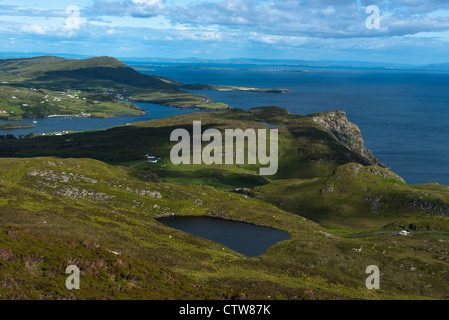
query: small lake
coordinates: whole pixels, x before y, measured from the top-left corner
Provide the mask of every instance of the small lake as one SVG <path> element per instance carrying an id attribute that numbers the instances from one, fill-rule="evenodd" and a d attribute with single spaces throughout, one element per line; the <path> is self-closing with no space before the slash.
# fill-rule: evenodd
<path id="1" fill-rule="evenodd" d="M 226 220 L 225 219 L 201 216 L 173 216 L 175 217 L 162 218 L 156 219 L 168 227 L 183 231 L 187 233 L 208 239 L 222 244 L 235 251 L 249 257 L 254 257 L 264 254 L 269 248 L 277 243 L 292 238 L 288 232 L 268 227 L 264 227 L 242 222 Z"/>
<path id="2" fill-rule="evenodd" d="M 273 128 L 279 128 L 284 126 L 277 125 L 269 124 L 265 122 L 256 122 L 263 125 L 270 129 Z"/>

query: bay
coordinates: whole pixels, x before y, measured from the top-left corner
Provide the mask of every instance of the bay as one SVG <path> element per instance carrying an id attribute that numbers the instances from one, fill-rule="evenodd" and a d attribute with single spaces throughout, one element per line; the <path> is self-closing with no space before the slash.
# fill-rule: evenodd
<path id="1" fill-rule="evenodd" d="M 291 113 L 305 114 L 333 110 L 344 110 L 349 120 L 360 127 L 367 148 L 373 151 L 374 155 L 405 179 L 407 183 L 414 184 L 434 182 L 449 185 L 449 148 L 446 143 L 449 139 L 449 73 L 445 71 L 387 69 L 312 67 L 286 64 L 276 65 L 249 63 L 221 63 L 167 62 L 162 63 L 125 61 L 128 65 L 139 68 L 139 72 L 151 75 L 157 75 L 191 84 L 195 83 L 266 88 L 290 88 L 292 92 L 282 94 L 245 92 L 193 91 L 208 96 L 214 101 L 227 103 L 230 107 L 248 110 L 253 107 L 268 106 L 278 106 L 288 109 Z M 199 111 L 172 108 L 153 104 L 135 103 L 148 112 L 143 116 L 119 117 L 104 119 L 70 117 L 37 119 L 36 128 L 9 130 L 3 133 L 18 135 L 32 133 L 45 133 L 61 131 L 79 131 L 105 129 L 113 126 L 190 113 Z M 24 124 L 32 124 L 33 119 L 26 119 L 13 123 Z M 1 125 L 12 121 L 0 121 Z"/>
<path id="2" fill-rule="evenodd" d="M 27 124 L 34 125 L 34 128 L 29 128 L 9 130 L 5 130 L 2 134 L 11 134 L 17 137 L 20 135 L 25 135 L 31 133 L 37 134 L 58 132 L 65 131 L 82 131 L 106 129 L 115 126 L 124 125 L 132 123 L 146 121 L 168 117 L 198 112 L 198 110 L 190 109 L 181 109 L 158 105 L 159 104 L 144 103 L 136 102 L 135 104 L 147 112 L 142 116 L 122 116 L 106 118 L 68 117 L 36 118 L 37 124 L 33 123 L 34 119 L 25 119 L 17 121 L 5 120 L 0 120 L 0 124 L 10 123 L 17 124 Z"/>
<path id="3" fill-rule="evenodd" d="M 434 182 L 449 185 L 449 125 L 449 72 L 443 71 L 361 68 L 333 68 L 280 65 L 205 64 L 199 63 L 194 65 L 190 62 L 187 67 L 176 65 L 152 66 L 154 71 L 140 71 L 147 74 L 156 74 L 186 83 L 204 83 L 218 85 L 230 85 L 263 88 L 285 88 L 293 91 L 285 94 L 244 92 L 194 91 L 209 96 L 212 100 L 226 103 L 233 108 L 247 109 L 263 106 L 278 106 L 288 109 L 291 113 L 305 114 L 333 110 L 344 110 L 349 120 L 360 127 L 367 149 L 371 150 L 380 160 L 405 179 L 407 183 L 414 184 Z"/>

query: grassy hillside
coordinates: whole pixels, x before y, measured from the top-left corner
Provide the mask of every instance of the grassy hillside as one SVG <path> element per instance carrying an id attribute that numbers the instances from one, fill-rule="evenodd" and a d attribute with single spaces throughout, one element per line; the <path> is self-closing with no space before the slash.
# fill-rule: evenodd
<path id="1" fill-rule="evenodd" d="M 66 59 L 53 56 L 44 56 L 39 57 L 20 59 L 6 59 L 0 60 L 0 68 L 2 76 L 6 80 L 12 80 L 21 81 L 16 78 L 35 78 L 48 72 L 60 70 L 64 70 L 66 71 L 79 69 L 100 67 L 115 68 L 122 68 L 126 67 L 126 64 L 111 57 L 98 57 L 81 60 L 73 59 Z"/>
<path id="2" fill-rule="evenodd" d="M 263 121 L 269 121 L 274 124 L 279 124 L 279 170 L 274 179 L 293 178 L 325 177 L 332 173 L 339 165 L 349 163 L 359 163 L 363 165 L 378 164 L 377 159 L 367 157 L 360 153 L 360 146 L 352 149 L 345 142 L 330 131 L 311 121 L 312 116 L 302 116 L 286 114 L 284 109 L 276 108 L 268 108 L 264 113 L 259 109 L 254 109 L 247 112 L 239 109 L 234 109 L 215 113 L 199 113 L 161 119 L 121 126 L 101 131 L 77 133 L 71 136 L 73 143 L 66 143 L 67 137 L 38 137 L 13 143 L 3 142 L 2 149 L 4 155 L 14 157 L 50 156 L 67 157 L 82 157 L 91 158 L 115 164 L 127 164 L 131 165 L 144 161 L 145 153 L 152 153 L 162 157 L 161 165 L 167 165 L 167 170 L 192 170 L 195 166 L 172 166 L 169 160 L 170 150 L 175 143 L 170 142 L 170 133 L 177 128 L 184 128 L 192 133 L 192 123 L 197 120 L 202 122 L 202 129 L 218 128 L 223 134 L 225 129 L 266 129 L 265 125 L 257 123 Z M 222 166 L 207 166 L 208 169 L 213 168 L 235 170 L 247 173 L 254 173 L 258 172 L 259 165 L 244 165 L 232 166 L 224 165 Z"/>
<path id="3" fill-rule="evenodd" d="M 71 105 L 64 101 L 54 104 L 42 98 L 47 95 L 56 96 L 62 92 L 81 92 L 86 96 L 95 94 L 95 100 L 104 105 L 101 112 L 91 112 L 92 116 L 131 115 L 135 114 L 136 106 L 130 103 L 124 103 L 118 100 L 149 102 L 183 108 L 220 109 L 225 109 L 229 107 L 222 103 L 215 103 L 206 97 L 180 90 L 183 84 L 163 77 L 143 75 L 122 62 L 110 57 L 97 57 L 83 60 L 58 58 L 53 56 L 46 56 L 26 59 L 12 59 L 0 60 L 0 88 L 3 93 L 0 99 L 3 105 L 0 105 L 0 116 L 5 119 L 17 119 L 21 117 L 40 116 L 47 116 L 51 114 L 65 114 L 76 115 L 86 111 L 82 104 Z M 19 99 L 13 98 L 17 91 L 26 91 L 35 89 L 46 92 L 37 99 L 27 94 Z M 19 110 L 25 103 L 29 112 Z M 114 100 L 114 104 L 109 103 Z"/>
<path id="4" fill-rule="evenodd" d="M 112 164 L 118 164 L 131 167 L 143 174 L 151 172 L 167 183 L 209 185 L 221 190 L 231 191 L 237 188 L 251 188 L 258 187 L 254 191 L 265 200 L 291 212 L 303 215 L 316 221 L 326 217 L 391 216 L 402 217 L 428 215 L 448 215 L 449 209 L 448 187 L 433 184 L 416 186 L 407 185 L 403 179 L 388 169 L 363 147 L 363 141 L 359 130 L 339 113 L 332 113 L 344 125 L 339 132 L 328 129 L 319 124 L 322 116 L 325 120 L 329 114 L 302 116 L 292 115 L 280 108 L 260 108 L 247 111 L 235 109 L 216 113 L 200 113 L 155 120 L 98 131 L 77 133 L 62 137 L 50 136 L 14 141 L 3 140 L 0 144 L 3 156 L 16 157 L 55 156 L 63 158 L 92 158 Z M 268 121 L 279 125 L 279 167 L 276 176 L 259 176 L 260 165 L 172 165 L 170 158 L 170 151 L 175 142 L 170 142 L 170 133 L 177 128 L 184 128 L 191 132 L 193 120 L 202 121 L 202 131 L 215 127 L 222 131 L 226 128 L 259 129 L 267 128 L 260 121 Z M 161 161 L 156 164 L 145 161 L 145 153 L 161 157 Z"/>
<path id="5" fill-rule="evenodd" d="M 283 109 L 272 107 L 249 110 L 229 110 L 211 113 L 199 113 L 155 120 L 98 131 L 76 133 L 64 136 L 37 137 L 14 141 L 0 140 L 0 259 L 0 298 L 71 298 L 84 299 L 97 298 L 104 290 L 105 298 L 258 299 L 447 299 L 448 285 L 446 280 L 449 264 L 447 245 L 449 234 L 418 232 L 409 237 L 396 236 L 393 231 L 408 228 L 418 231 L 449 231 L 448 211 L 449 188 L 438 184 L 408 185 L 364 148 L 360 130 L 338 111 L 303 116 L 291 114 Z M 278 125 L 280 158 L 278 174 L 274 176 L 259 176 L 259 165 L 172 165 L 169 158 L 171 148 L 170 133 L 179 127 L 191 131 L 193 120 L 202 120 L 203 129 L 266 128 L 260 121 Z M 220 244 L 170 228 L 159 222 L 157 217 L 172 216 L 208 216 L 246 222 L 288 231 L 292 239 L 277 243 L 261 256 L 249 258 Z M 66 264 L 74 259 L 82 266 L 82 283 L 87 287 L 77 292 L 67 292 L 64 286 Z M 365 268 L 375 264 L 381 269 L 381 290 L 367 291 Z M 161 162 L 151 163 L 145 160 L 145 153 L 160 156 Z M 10 230 L 17 235 L 17 241 L 10 241 Z M 149 293 L 148 288 L 163 287 L 156 293 Z"/>
<path id="6" fill-rule="evenodd" d="M 36 233 L 28 229 L 0 226 L 0 267 L 1 271 L 0 280 L 0 300 L 22 300 L 26 299 L 39 300 L 47 299 L 51 300 L 60 299 L 68 300 L 77 299 L 93 299 L 97 300 L 110 299 L 220 299 L 226 296 L 226 291 L 202 287 L 191 279 L 173 272 L 167 268 L 151 262 L 116 253 L 111 250 L 101 247 L 97 242 L 68 240 Z M 68 275 L 64 270 L 70 265 L 77 265 L 81 271 L 80 290 L 69 290 L 64 286 Z"/>
<path id="7" fill-rule="evenodd" d="M 449 230 L 447 226 L 449 211 L 449 187 L 435 184 L 421 185 L 409 185 L 403 182 L 401 178 L 385 169 L 375 166 L 364 167 L 358 164 L 341 165 L 331 176 L 324 178 L 279 180 L 267 185 L 256 188 L 252 191 L 261 198 L 287 211 L 296 213 L 318 222 L 323 225 L 336 225 L 348 227 L 354 231 L 366 231 L 366 225 L 354 223 L 353 218 L 360 222 L 362 218 L 366 221 L 371 221 L 371 227 L 378 231 L 386 224 L 408 219 L 410 223 L 396 224 L 396 230 L 401 226 L 408 226 L 421 217 L 432 216 L 441 222 L 446 221 L 446 228 L 438 228 L 433 230 Z"/>
<path id="8" fill-rule="evenodd" d="M 23 118 L 42 117 L 47 117 L 53 115 L 66 115 L 84 117 L 109 117 L 123 115 L 143 115 L 144 111 L 132 103 L 121 101 L 109 94 L 101 93 L 93 93 L 77 90 L 59 91 L 44 89 L 35 89 L 16 86 L 0 85 L 0 119 L 5 120 L 18 120 Z"/>
<path id="9" fill-rule="evenodd" d="M 281 210 L 262 201 L 237 194 L 222 192 L 210 187 L 173 185 L 162 182 L 148 182 L 136 177 L 134 172 L 123 167 L 109 166 L 97 161 L 85 159 L 36 158 L 32 159 L 2 159 L 0 173 L 1 185 L 0 222 L 3 227 L 0 256 L 3 281 L 0 291 L 4 297 L 23 298 L 98 298 L 103 292 L 104 298 L 223 298 L 238 297 L 248 299 L 310 299 L 361 298 L 365 299 L 436 298 L 446 298 L 445 271 L 448 263 L 444 249 L 448 237 L 440 236 L 436 238 L 379 236 L 372 238 L 347 238 L 330 233 L 311 221 Z M 219 244 L 166 227 L 154 218 L 172 213 L 179 215 L 207 215 L 260 224 L 290 231 L 292 238 L 276 245 L 260 257 L 248 258 Z M 65 265 L 74 261 L 81 266 L 83 291 L 69 292 L 65 289 Z M 377 264 L 383 272 L 382 290 L 373 292 L 364 288 L 365 266 Z M 409 278 L 415 274 L 421 274 L 420 278 L 410 283 Z M 109 251 L 120 252 L 119 257 Z M 161 290 L 147 290 L 161 286 Z"/>

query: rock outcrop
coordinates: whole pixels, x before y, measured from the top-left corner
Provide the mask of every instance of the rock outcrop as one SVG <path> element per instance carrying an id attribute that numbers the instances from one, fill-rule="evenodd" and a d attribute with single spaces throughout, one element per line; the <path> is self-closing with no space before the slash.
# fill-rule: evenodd
<path id="1" fill-rule="evenodd" d="M 340 144 L 357 153 L 363 157 L 370 163 L 385 168 L 389 167 L 382 163 L 372 154 L 372 152 L 364 147 L 364 142 L 360 130 L 358 126 L 348 121 L 345 111 L 332 111 L 317 114 L 312 116 L 312 121 L 319 125 L 330 132 Z"/>

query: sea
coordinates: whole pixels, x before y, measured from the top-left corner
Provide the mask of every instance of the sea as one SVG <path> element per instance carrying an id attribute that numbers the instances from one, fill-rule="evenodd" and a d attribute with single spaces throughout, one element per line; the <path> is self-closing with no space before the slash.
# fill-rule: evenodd
<path id="1" fill-rule="evenodd" d="M 435 182 L 449 186 L 449 130 L 449 72 L 436 70 L 358 67 L 358 68 L 319 66 L 314 67 L 288 64 L 280 64 L 229 62 L 218 63 L 183 61 L 156 62 L 152 61 L 125 61 L 129 66 L 138 68 L 139 72 L 150 75 L 157 75 L 190 84 L 205 84 L 239 86 L 261 88 L 274 88 L 291 89 L 288 93 L 267 93 L 228 91 L 224 92 L 212 91 L 192 91 L 210 97 L 213 101 L 226 103 L 232 108 L 248 109 L 263 106 L 276 106 L 286 108 L 292 113 L 303 115 L 322 111 L 339 110 L 345 111 L 349 120 L 360 128 L 366 148 L 370 149 L 377 158 L 406 180 L 410 184 L 418 184 Z M 199 111 L 178 109 L 154 104 L 135 103 L 148 112 L 143 116 L 119 117 L 99 119 L 68 117 L 37 119 L 36 127 L 31 129 L 10 130 L 2 132 L 17 135 L 31 133 L 44 133 L 62 131 L 79 131 L 105 129 L 109 127 L 153 119 L 184 114 Z M 17 123 L 32 124 L 33 119 L 25 119 Z"/>

